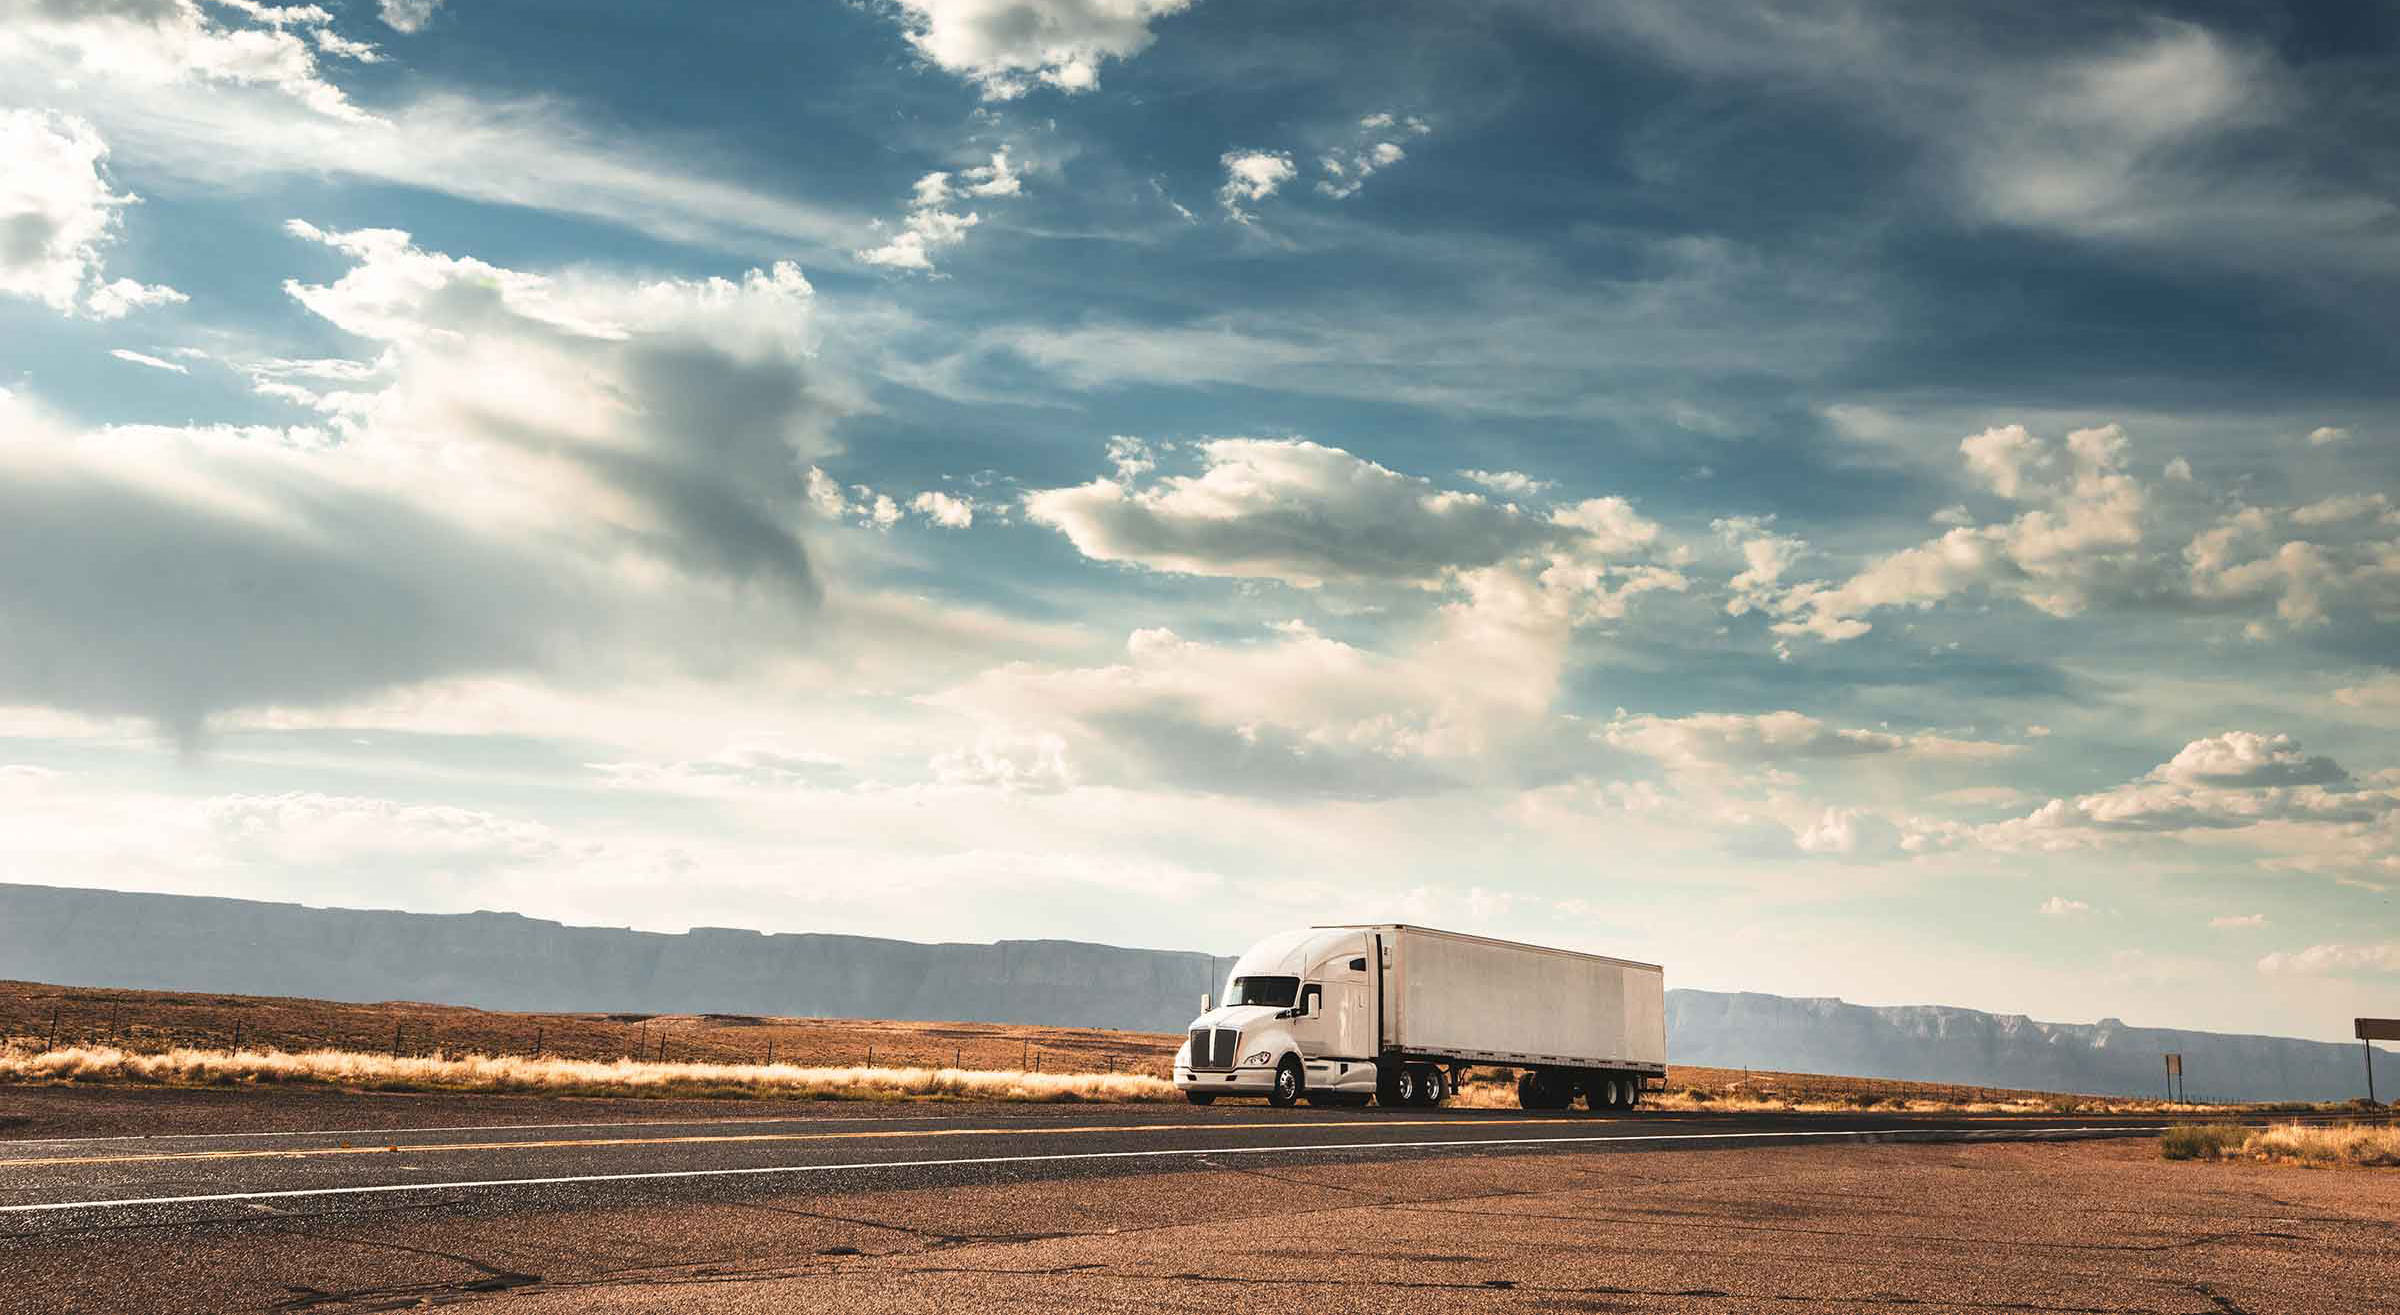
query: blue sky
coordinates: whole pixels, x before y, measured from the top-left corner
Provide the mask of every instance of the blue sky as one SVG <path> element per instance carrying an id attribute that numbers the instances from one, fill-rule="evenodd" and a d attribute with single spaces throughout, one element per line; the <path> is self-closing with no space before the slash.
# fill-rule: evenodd
<path id="1" fill-rule="evenodd" d="M 2400 990 L 2400 377 L 2390 347 L 2400 268 L 2394 20 L 2370 9 L 2092 7 L 2034 26 L 1997 12 L 1865 3 L 1287 6 L 1223 0 L 945 0 L 751 7 L 19 0 L 0 30 L 0 819 L 0 879 L 652 926 L 732 925 L 969 940 L 1045 935 L 1225 950 L 1291 923 L 1399 918 L 1657 958 L 1681 984 L 2338 1037 Z"/>

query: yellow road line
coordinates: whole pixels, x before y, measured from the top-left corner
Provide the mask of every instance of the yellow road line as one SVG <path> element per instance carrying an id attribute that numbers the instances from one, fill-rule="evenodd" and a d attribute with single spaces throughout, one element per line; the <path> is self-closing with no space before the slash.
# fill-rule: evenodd
<path id="1" fill-rule="evenodd" d="M 1295 1121 L 1188 1124 L 1126 1124 L 1043 1127 L 884 1130 L 864 1132 L 769 1133 L 441 1143 L 389 1143 L 324 1147 L 158 1153 L 114 1156 L 73 1156 L 0 1160 L 0 1169 L 69 1165 L 106 1165 L 389 1154 L 394 1152 L 431 1153 L 698 1144 L 807 1142 L 954 1137 L 1059 1135 L 1122 1132 L 1200 1132 L 1281 1129 L 1310 1132 L 1328 1127 L 1393 1128 L 1444 1126 L 1467 1129 L 1518 1124 L 1555 1124 L 1572 1127 L 1586 1126 L 1583 1121 L 1549 1117 L 1504 1119 L 1353 1120 L 1330 1124 Z"/>

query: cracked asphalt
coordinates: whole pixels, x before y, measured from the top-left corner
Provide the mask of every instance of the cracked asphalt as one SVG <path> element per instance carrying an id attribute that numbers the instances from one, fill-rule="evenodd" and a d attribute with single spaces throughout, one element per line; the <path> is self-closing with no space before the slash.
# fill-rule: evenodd
<path id="1" fill-rule="evenodd" d="M 852 1310 L 1224 1309 L 1693 1311 L 1842 1310 L 2155 1312 L 2400 1311 L 2400 1174 L 2161 1162 L 2140 1121 L 1886 1116 L 1591 1115 L 1143 1106 L 629 1107 L 560 1101 L 320 1104 L 314 1113 L 355 1118 L 248 1132 L 205 1099 L 182 1134 L 168 1097 L 143 1103 L 146 1137 L 85 1117 L 91 1135 L 0 1141 L 0 1311 L 368 1311 L 485 1304 L 507 1312 L 779 1311 L 831 1302 Z"/>

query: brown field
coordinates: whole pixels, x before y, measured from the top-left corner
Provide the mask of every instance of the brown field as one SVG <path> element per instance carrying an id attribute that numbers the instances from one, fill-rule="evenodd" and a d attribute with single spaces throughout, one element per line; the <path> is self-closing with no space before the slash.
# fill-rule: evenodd
<path id="1" fill-rule="evenodd" d="M 712 1087 L 740 1095 L 756 1080 L 701 1072 L 691 1066 L 825 1070 L 965 1070 L 997 1074 L 1114 1074 L 1167 1078 L 1178 1034 L 972 1022 L 926 1022 L 709 1014 L 505 1013 L 421 1002 L 350 1003 L 301 998 L 75 987 L 0 981 L 0 1043 L 19 1057 L 2 1071 L 17 1081 L 38 1080 L 22 1058 L 45 1050 L 122 1051 L 134 1057 L 173 1051 L 324 1052 L 423 1060 L 477 1056 L 667 1065 L 685 1075 L 669 1085 L 681 1095 Z M 2072 1112 L 2153 1112 L 2183 1108 L 2155 1101 L 1950 1084 L 1676 1065 L 1654 1102 L 1669 1108 L 1969 1110 Z M 46 1067 L 53 1080 L 94 1081 L 111 1072 L 131 1081 L 202 1082 L 275 1081 L 260 1064 L 254 1077 L 203 1059 L 169 1065 L 61 1060 Z M 1514 1106 L 1509 1073 L 1483 1069 L 1459 1099 L 1463 1106 Z M 945 1094 L 883 1081 L 888 1095 Z M 611 1091 L 642 1085 L 611 1081 Z"/>

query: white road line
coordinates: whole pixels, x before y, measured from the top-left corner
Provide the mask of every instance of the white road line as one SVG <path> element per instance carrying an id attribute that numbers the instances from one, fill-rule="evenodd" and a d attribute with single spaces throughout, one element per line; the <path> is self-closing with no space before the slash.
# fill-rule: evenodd
<path id="1" fill-rule="evenodd" d="M 866 1124 L 953 1121 L 974 1118 L 968 1115 L 866 1116 L 814 1115 L 744 1119 L 650 1120 L 479 1125 L 452 1125 L 316 1130 L 269 1130 L 204 1134 L 144 1134 L 26 1139 L 0 1139 L 0 1145 L 55 1145 L 133 1141 L 164 1142 L 233 1139 L 238 1138 L 364 1136 L 387 1137 L 436 1132 L 506 1131 L 634 1127 L 642 1128 L 735 1126 L 788 1123 L 851 1123 Z"/>
<path id="2" fill-rule="evenodd" d="M 1893 1129 L 1847 1132 L 1810 1130 L 1465 1139 L 1117 1151 L 711 1169 L 275 1190 L 10 1205 L 0 1206 L 0 1214 L 27 1214 L 91 1208 L 168 1205 L 456 1190 L 817 1173 L 927 1167 L 962 1167 L 1125 1159 L 1310 1153 L 1314 1152 L 1609 1143 L 1723 1141 L 1801 1138 L 1828 1140 L 1887 1140 L 1999 1132 L 2009 1141 L 2028 1134 L 2074 1133 L 2097 1134 L 2161 1132 L 2165 1125 L 1996 1129 L 1991 1127 Z"/>

